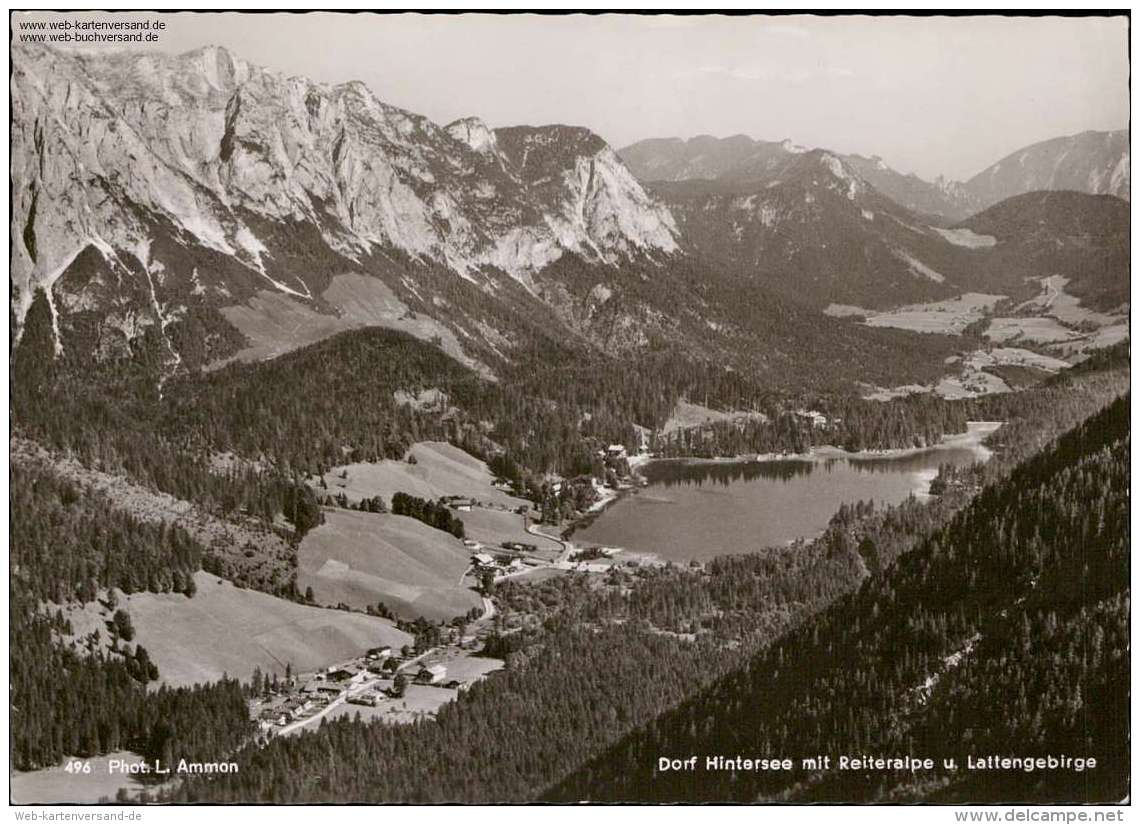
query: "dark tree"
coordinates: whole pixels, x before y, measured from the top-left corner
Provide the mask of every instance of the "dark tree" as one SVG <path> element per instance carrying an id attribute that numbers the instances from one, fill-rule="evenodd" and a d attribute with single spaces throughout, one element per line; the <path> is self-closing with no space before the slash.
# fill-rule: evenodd
<path id="1" fill-rule="evenodd" d="M 113 615 L 112 622 L 112 626 L 115 633 L 118 637 L 128 642 L 132 640 L 134 636 L 134 630 L 132 621 L 128 612 L 124 609 L 117 609 Z"/>

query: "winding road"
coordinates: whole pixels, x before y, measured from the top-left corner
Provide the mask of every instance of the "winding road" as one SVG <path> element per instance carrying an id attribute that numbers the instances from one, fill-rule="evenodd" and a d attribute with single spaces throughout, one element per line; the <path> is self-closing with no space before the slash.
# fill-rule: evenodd
<path id="1" fill-rule="evenodd" d="M 572 542 L 568 542 L 558 537 L 550 535 L 538 529 L 536 525 L 527 522 L 524 526 L 525 531 L 529 534 L 544 538 L 557 543 L 562 547 L 562 551 L 559 557 L 555 560 L 555 564 L 568 561 L 574 546 Z"/>

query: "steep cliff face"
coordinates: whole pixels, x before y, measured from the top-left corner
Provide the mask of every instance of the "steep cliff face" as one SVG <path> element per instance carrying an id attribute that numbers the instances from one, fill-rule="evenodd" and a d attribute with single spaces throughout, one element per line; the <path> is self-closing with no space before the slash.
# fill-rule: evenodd
<path id="1" fill-rule="evenodd" d="M 598 136 L 583 128 L 560 126 L 544 127 L 517 127 L 498 130 L 496 136 L 508 169 L 516 176 L 541 211 L 546 225 L 562 247 L 583 255 L 613 263 L 622 257 L 677 251 L 676 228 L 669 210 L 652 200 L 610 147 Z"/>
<path id="2" fill-rule="evenodd" d="M 91 55 L 17 46 L 12 53 L 12 238 L 11 283 L 17 322 L 24 316 L 36 288 L 44 288 L 57 312 L 63 309 L 56 283 L 84 250 L 95 250 L 104 262 L 90 277 L 117 290 L 126 276 L 146 281 L 152 300 L 137 309 L 144 324 L 210 304 L 235 303 L 265 289 L 318 303 L 333 268 L 349 269 L 375 255 L 392 253 L 470 278 L 493 266 L 529 286 L 534 274 L 568 252 L 597 263 L 615 263 L 633 256 L 660 259 L 678 249 L 670 213 L 650 198 L 603 140 L 585 130 L 562 127 L 492 131 L 473 117 L 445 126 L 384 103 L 359 81 L 331 86 L 279 75 L 248 64 L 217 47 L 178 55 Z M 91 289 L 85 306 L 94 311 L 99 298 Z"/>

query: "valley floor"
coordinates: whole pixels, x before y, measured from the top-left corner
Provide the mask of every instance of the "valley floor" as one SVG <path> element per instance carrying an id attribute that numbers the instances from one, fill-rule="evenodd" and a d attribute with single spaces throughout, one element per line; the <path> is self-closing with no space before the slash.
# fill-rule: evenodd
<path id="1" fill-rule="evenodd" d="M 1078 298 L 1064 290 L 1069 280 L 1059 274 L 1041 278 L 1039 295 L 1015 305 L 1003 295 L 968 292 L 948 300 L 903 306 L 881 311 L 832 303 L 823 312 L 828 316 L 857 320 L 870 327 L 889 327 L 917 332 L 961 336 L 972 326 L 984 346 L 946 360 L 947 374 L 934 384 L 868 388 L 865 398 L 882 401 L 913 393 L 932 392 L 949 399 L 1007 392 L 1065 369 L 1087 358 L 1095 350 L 1111 346 L 1129 338 L 1128 306 L 1119 307 L 1108 313 L 1084 308 Z"/>

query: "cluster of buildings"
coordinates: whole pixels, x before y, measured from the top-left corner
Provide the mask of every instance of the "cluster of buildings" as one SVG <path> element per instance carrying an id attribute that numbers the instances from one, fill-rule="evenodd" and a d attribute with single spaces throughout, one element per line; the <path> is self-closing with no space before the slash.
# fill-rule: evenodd
<path id="1" fill-rule="evenodd" d="M 495 557 L 485 552 L 476 552 L 471 555 L 470 560 L 472 565 L 476 568 L 477 572 L 484 570 L 491 570 L 497 574 L 516 572 L 523 570 L 525 565 L 521 558 L 502 556 Z"/>
<path id="2" fill-rule="evenodd" d="M 497 574 L 501 574 L 520 571 L 526 568 L 526 564 L 520 556 L 527 554 L 532 554 L 538 551 L 537 545 L 510 541 L 501 542 L 500 547 L 503 552 L 495 555 L 494 551 L 500 549 L 488 547 L 479 542 L 465 539 L 464 544 L 471 553 L 470 562 L 477 572 L 484 570 L 491 570 Z"/>
<path id="3" fill-rule="evenodd" d="M 352 704 L 376 707 L 385 699 L 386 691 L 369 685 L 381 679 L 392 679 L 401 668 L 390 647 L 383 646 L 369 650 L 364 657 L 313 673 L 297 690 L 295 681 L 291 692 L 281 701 L 274 700 L 266 707 L 262 708 L 256 717 L 263 732 L 273 734 L 276 729 L 309 716 L 332 703 L 342 699 Z M 417 684 L 462 690 L 466 685 L 454 680 L 448 681 L 446 665 L 438 664 L 421 665 L 411 678 Z"/>
<path id="4" fill-rule="evenodd" d="M 259 722 L 264 731 L 276 726 L 280 727 L 303 717 L 315 707 L 313 700 L 309 697 L 299 696 L 289 697 L 283 704 L 264 709 L 259 716 Z"/>
<path id="5" fill-rule="evenodd" d="M 349 692 L 366 682 L 394 669 L 388 662 L 393 662 L 391 646 L 381 646 L 370 650 L 360 659 L 317 672 L 302 685 L 299 690 L 294 690 L 282 701 L 273 703 L 261 710 L 257 717 L 262 730 L 267 732 L 303 718 L 339 699 L 346 697 L 352 702 L 356 697 Z"/>

